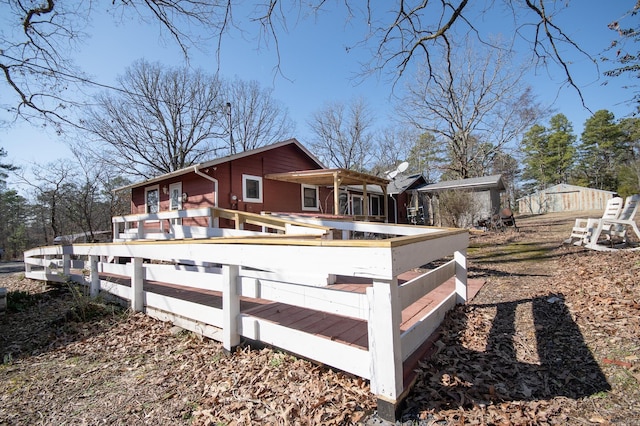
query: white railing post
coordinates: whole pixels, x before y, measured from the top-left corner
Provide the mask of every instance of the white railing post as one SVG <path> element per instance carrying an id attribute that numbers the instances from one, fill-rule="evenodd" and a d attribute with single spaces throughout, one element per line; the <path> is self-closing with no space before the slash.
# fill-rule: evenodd
<path id="1" fill-rule="evenodd" d="M 371 362 L 371 392 L 394 406 L 403 391 L 403 366 L 401 349 L 400 328 L 402 314 L 399 293 L 397 278 L 388 281 L 374 280 L 372 287 L 367 288 L 367 297 L 369 306 L 368 327 L 369 351 Z"/>
<path id="2" fill-rule="evenodd" d="M 239 265 L 222 265 L 222 283 L 223 287 L 222 292 L 223 324 L 223 346 L 225 350 L 232 351 L 240 342 L 240 336 L 238 332 L 238 318 L 240 311 L 240 300 L 237 289 L 239 272 Z"/>
<path id="3" fill-rule="evenodd" d="M 138 239 L 140 240 L 144 239 L 144 231 L 145 221 L 141 220 L 138 220 Z"/>
<path id="4" fill-rule="evenodd" d="M 51 273 L 51 255 L 44 255 L 44 273 L 47 280 L 50 275 Z"/>
<path id="5" fill-rule="evenodd" d="M 131 267 L 131 309 L 136 312 L 142 312 L 144 307 L 143 293 L 144 271 L 142 258 L 132 258 Z"/>
<path id="6" fill-rule="evenodd" d="M 456 302 L 461 304 L 466 302 L 468 299 L 467 274 L 466 249 L 462 249 L 464 250 L 454 251 L 455 271 L 455 289 L 457 296 Z"/>
<path id="7" fill-rule="evenodd" d="M 67 277 L 70 275 L 71 263 L 71 258 L 70 254 L 63 254 L 63 275 Z"/>
<path id="8" fill-rule="evenodd" d="M 91 298 L 94 298 L 98 296 L 100 289 L 100 282 L 98 266 L 99 262 L 99 257 L 96 255 L 89 255 L 90 276 L 89 274 L 90 280 L 90 289 L 89 293 Z"/>
<path id="9" fill-rule="evenodd" d="M 27 274 L 27 275 L 32 272 L 32 264 L 29 263 L 30 257 L 26 256 L 26 251 L 23 255 L 23 259 L 25 268 L 25 274 Z"/>

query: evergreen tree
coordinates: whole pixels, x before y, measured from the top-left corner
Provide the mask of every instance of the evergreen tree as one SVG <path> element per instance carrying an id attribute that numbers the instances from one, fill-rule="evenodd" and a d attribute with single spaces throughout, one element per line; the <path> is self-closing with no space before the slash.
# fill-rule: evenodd
<path id="1" fill-rule="evenodd" d="M 565 115 L 561 114 L 557 114 L 550 119 L 550 127 L 548 136 L 547 153 L 546 159 L 549 165 L 549 175 L 552 184 L 567 183 L 573 164 L 576 152 L 575 143 L 576 137 L 573 133 L 573 127 Z"/>
<path id="2" fill-rule="evenodd" d="M 524 162 L 523 178 L 534 182 L 534 187 L 540 189 L 553 185 L 567 182 L 573 165 L 576 153 L 575 143 L 576 137 L 573 133 L 572 125 L 562 113 L 551 117 L 549 129 L 536 123 L 525 135 L 522 142 L 522 150 L 524 154 Z"/>
<path id="3" fill-rule="evenodd" d="M 535 124 L 524 135 L 521 145 L 521 149 L 524 155 L 523 162 L 523 166 L 522 178 L 527 181 L 533 181 L 535 189 L 545 188 L 550 184 L 549 173 L 546 162 L 546 156 L 548 145 L 548 131 L 543 125 Z"/>
<path id="4" fill-rule="evenodd" d="M 584 130 L 581 137 L 581 143 L 578 149 L 580 160 L 578 182 L 582 185 L 604 190 L 617 191 L 618 183 L 617 169 L 629 158 L 629 152 L 624 135 L 619 124 L 615 122 L 614 114 L 606 110 L 599 110 L 593 116 L 586 120 Z"/>

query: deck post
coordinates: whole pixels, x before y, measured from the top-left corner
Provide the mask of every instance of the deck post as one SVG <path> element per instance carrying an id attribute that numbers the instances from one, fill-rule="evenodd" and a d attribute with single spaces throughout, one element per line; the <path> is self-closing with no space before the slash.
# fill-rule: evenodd
<path id="1" fill-rule="evenodd" d="M 223 346 L 226 351 L 232 352 L 233 349 L 240 344 L 240 336 L 238 332 L 238 319 L 240 311 L 240 299 L 237 287 L 239 272 L 239 265 L 222 265 L 222 286 L 223 330 Z"/>
<path id="2" fill-rule="evenodd" d="M 378 398 L 378 411 L 381 417 L 386 420 L 395 420 L 398 401 L 404 389 L 403 376 L 403 365 L 401 349 L 400 328 L 402 314 L 399 293 L 397 277 L 391 280 L 374 280 L 372 287 L 367 288 L 367 296 L 369 307 L 368 327 L 369 349 L 371 360 L 371 390 Z"/>
<path id="3" fill-rule="evenodd" d="M 52 256 L 50 255 L 44 255 L 44 269 L 45 277 L 47 277 L 51 275 L 51 262 Z"/>
<path id="4" fill-rule="evenodd" d="M 89 293 L 91 298 L 94 298 L 98 296 L 100 289 L 100 282 L 98 266 L 99 262 L 99 256 L 95 255 L 89 255 L 90 271 L 90 291 Z"/>
<path id="5" fill-rule="evenodd" d="M 138 220 L 138 239 L 140 240 L 144 239 L 144 231 L 145 221 L 142 220 Z"/>
<path id="6" fill-rule="evenodd" d="M 466 249 L 462 249 L 454 252 L 455 270 L 455 289 L 457 296 L 456 303 L 463 304 L 468 300 L 467 273 L 466 253 Z"/>
<path id="7" fill-rule="evenodd" d="M 144 271 L 142 258 L 135 257 L 131 259 L 131 309 L 135 312 L 142 312 L 144 307 L 143 292 Z"/>
<path id="8" fill-rule="evenodd" d="M 70 254 L 66 253 L 62 255 L 63 261 L 63 275 L 67 277 L 70 275 L 71 267 L 71 258 Z"/>

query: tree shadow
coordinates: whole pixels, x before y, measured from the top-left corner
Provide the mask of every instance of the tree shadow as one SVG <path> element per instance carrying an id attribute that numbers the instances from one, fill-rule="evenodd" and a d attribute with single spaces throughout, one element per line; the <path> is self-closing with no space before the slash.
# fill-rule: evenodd
<path id="1" fill-rule="evenodd" d="M 576 399 L 611 390 L 605 376 L 588 348 L 578 327 L 573 320 L 561 294 L 551 294 L 547 296 L 509 302 L 484 305 L 463 305 L 450 312 L 442 325 L 440 339 L 436 344 L 437 350 L 432 356 L 422 362 L 416 383 L 407 399 L 402 415 L 403 420 L 417 420 L 421 412 L 436 413 L 440 410 L 463 409 L 515 401 L 535 401 L 563 397 Z M 462 344 L 460 337 L 466 333 L 475 333 L 486 336 L 485 350 L 474 350 Z M 532 309 L 533 322 L 525 327 L 516 318 L 522 314 L 522 309 Z M 488 333 L 481 329 L 486 326 L 486 314 L 495 310 L 495 315 Z M 467 339 L 477 348 L 483 337 Z"/>

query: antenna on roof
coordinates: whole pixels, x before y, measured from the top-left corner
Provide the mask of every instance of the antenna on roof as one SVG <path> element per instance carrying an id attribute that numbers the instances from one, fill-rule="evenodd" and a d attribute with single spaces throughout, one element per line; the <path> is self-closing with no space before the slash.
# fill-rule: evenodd
<path id="1" fill-rule="evenodd" d="M 401 173 L 408 169 L 409 163 L 405 161 L 398 165 L 399 166 L 395 169 L 397 170 L 389 171 L 385 172 L 385 176 L 386 175 L 388 179 L 393 179 L 400 173 Z"/>

